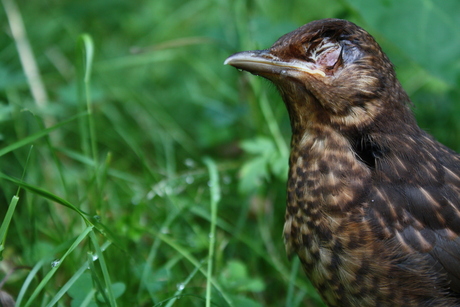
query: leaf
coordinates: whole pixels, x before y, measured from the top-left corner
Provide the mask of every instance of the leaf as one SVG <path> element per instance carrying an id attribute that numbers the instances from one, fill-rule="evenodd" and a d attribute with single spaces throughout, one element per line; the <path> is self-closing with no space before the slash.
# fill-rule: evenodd
<path id="1" fill-rule="evenodd" d="M 289 166 L 288 158 L 279 152 L 275 152 L 272 156 L 270 160 L 270 169 L 275 176 L 284 181 L 288 180 L 287 179 Z"/>
<path id="2" fill-rule="evenodd" d="M 83 273 L 73 285 L 69 288 L 68 293 L 71 297 L 75 299 L 85 297 L 93 288 L 92 279 L 90 274 L 88 273 Z"/>
<path id="3" fill-rule="evenodd" d="M 259 137 L 252 140 L 246 140 L 241 142 L 241 148 L 248 153 L 255 155 L 255 156 L 247 161 L 240 170 L 240 177 L 239 188 L 240 192 L 245 193 L 256 190 L 264 180 L 268 178 L 270 173 L 274 175 L 282 180 L 286 180 L 287 176 L 288 164 L 287 159 L 277 148 L 271 139 L 263 137 Z"/>
<path id="4" fill-rule="evenodd" d="M 242 149 L 249 153 L 265 155 L 265 156 L 269 155 L 274 151 L 275 147 L 273 141 L 267 138 L 263 137 L 259 137 L 252 140 L 248 140 L 242 141 L 240 145 Z"/>
<path id="5" fill-rule="evenodd" d="M 239 188 L 240 192 L 244 193 L 248 193 L 255 190 L 259 187 L 262 182 L 262 179 L 268 178 L 268 167 L 267 169 L 268 158 L 264 157 L 257 156 L 257 157 L 250 160 L 244 164 L 240 171 L 240 175 Z"/>
<path id="6" fill-rule="evenodd" d="M 247 268 L 245 264 L 240 261 L 234 260 L 229 262 L 222 272 L 220 280 L 224 287 L 234 290 L 236 292 L 243 292 L 247 291 L 256 292 L 262 292 L 265 288 L 265 284 L 261 278 L 253 278 L 248 275 Z"/>
<path id="7" fill-rule="evenodd" d="M 460 1 L 456 0 L 433 1 L 407 0 L 403 1 L 395 0 L 380 0 L 376 1 L 358 0 L 346 0 L 362 18 L 374 31 L 379 33 L 400 48 L 408 58 L 412 59 L 433 75 L 448 83 L 453 84 L 460 76 L 460 29 L 457 24 L 460 19 Z"/>
<path id="8" fill-rule="evenodd" d="M 111 290 L 112 288 L 113 294 L 115 299 L 119 297 L 124 293 L 126 289 L 126 285 L 124 283 L 120 282 L 116 282 L 111 285 Z M 104 302 L 103 296 L 99 293 L 98 292 L 97 297 L 98 301 L 103 302 Z"/>
<path id="9" fill-rule="evenodd" d="M 171 278 L 171 273 L 169 269 L 164 267 L 154 271 L 152 271 L 151 267 L 147 266 L 147 264 L 141 264 L 135 268 L 136 276 L 140 277 L 144 275 L 144 270 L 148 270 L 148 271 L 143 280 L 144 285 L 148 290 L 151 294 L 156 293 L 162 290 L 167 286 L 168 282 Z"/>

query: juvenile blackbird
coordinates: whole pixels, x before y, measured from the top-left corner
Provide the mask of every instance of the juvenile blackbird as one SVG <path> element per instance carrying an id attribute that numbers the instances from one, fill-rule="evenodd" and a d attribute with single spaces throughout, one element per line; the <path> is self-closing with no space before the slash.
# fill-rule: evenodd
<path id="1" fill-rule="evenodd" d="M 225 63 L 267 79 L 275 84 L 285 103 L 290 117 L 292 135 L 284 234 L 284 240 L 288 253 L 297 252 L 306 273 L 327 304 L 331 306 L 460 306 L 460 156 L 435 140 L 419 128 L 412 113 L 410 100 L 397 79 L 393 66 L 372 36 L 351 22 L 335 19 L 326 19 L 309 23 L 283 36 L 269 49 L 236 53 L 228 58 Z"/>

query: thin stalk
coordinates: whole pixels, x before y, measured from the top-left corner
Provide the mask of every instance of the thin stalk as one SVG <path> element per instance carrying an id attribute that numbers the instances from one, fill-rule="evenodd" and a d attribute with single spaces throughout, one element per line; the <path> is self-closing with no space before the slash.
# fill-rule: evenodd
<path id="1" fill-rule="evenodd" d="M 206 307 L 211 307 L 211 288 L 212 272 L 214 255 L 216 236 L 217 207 L 221 197 L 219 178 L 216 164 L 209 158 L 205 158 L 204 162 L 208 168 L 210 180 L 210 184 L 211 200 L 210 199 L 211 213 L 210 240 L 208 256 L 207 278 L 206 301 Z"/>

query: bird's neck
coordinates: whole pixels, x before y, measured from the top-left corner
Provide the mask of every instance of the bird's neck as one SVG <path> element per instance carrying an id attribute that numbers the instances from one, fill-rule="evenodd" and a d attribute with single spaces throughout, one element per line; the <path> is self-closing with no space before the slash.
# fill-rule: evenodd
<path id="1" fill-rule="evenodd" d="M 279 87 L 280 93 L 287 109 L 289 115 L 292 133 L 294 142 L 296 138 L 302 137 L 307 132 L 312 132 L 312 134 L 316 134 L 315 130 L 319 126 L 315 123 L 321 123 L 326 124 L 331 122 L 328 115 L 324 110 L 319 101 L 311 95 L 311 93 L 307 92 L 304 87 L 295 86 L 291 87 Z"/>
<path id="2" fill-rule="evenodd" d="M 409 109 L 404 106 L 397 112 L 384 114 L 375 117 L 372 125 L 358 128 L 338 126 L 331 123 L 331 118 L 312 101 L 308 103 L 287 104 L 291 122 L 292 131 L 289 181 L 288 186 L 289 205 L 300 203 L 309 208 L 321 208 L 320 211 L 327 214 L 331 212 L 342 213 L 347 212 L 351 206 L 361 206 L 368 192 L 367 188 L 376 172 L 388 172 L 388 164 L 385 155 L 394 157 L 393 161 L 403 161 L 406 157 L 406 143 L 414 142 L 423 133 L 417 126 Z M 390 173 L 394 172 L 392 167 Z"/>
<path id="3" fill-rule="evenodd" d="M 289 184 L 289 197 L 293 198 L 292 204 L 305 203 L 310 207 L 319 206 L 322 212 L 347 211 L 351 205 L 359 205 L 364 201 L 363 196 L 366 192 L 366 187 L 372 179 L 372 169 L 382 167 L 376 161 L 378 157 L 387 154 L 404 158 L 404 146 L 406 142 L 416 139 L 422 132 L 418 127 L 407 103 L 407 95 L 402 91 L 396 91 L 401 94 L 368 104 L 363 107 L 357 106 L 358 110 L 351 109 L 348 113 L 340 114 L 334 114 L 325 109 L 322 104 L 303 88 L 297 86 L 293 88 L 283 87 L 281 93 L 285 102 L 290 118 L 292 131 Z"/>

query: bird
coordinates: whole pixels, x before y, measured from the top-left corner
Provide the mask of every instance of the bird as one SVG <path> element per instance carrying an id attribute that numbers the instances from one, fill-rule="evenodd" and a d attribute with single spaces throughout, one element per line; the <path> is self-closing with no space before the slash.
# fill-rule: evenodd
<path id="1" fill-rule="evenodd" d="M 322 19 L 308 23 L 281 37 L 269 49 L 238 52 L 227 58 L 224 63 L 269 80 L 275 85 L 286 107 L 292 132 L 290 148 L 286 209 L 283 236 L 287 254 L 297 254 L 305 273 L 328 306 L 460 306 L 460 155 L 435 140 L 418 126 L 412 110 L 413 104 L 397 78 L 393 64 L 373 37 L 364 29 L 349 21 L 340 19 Z"/>

